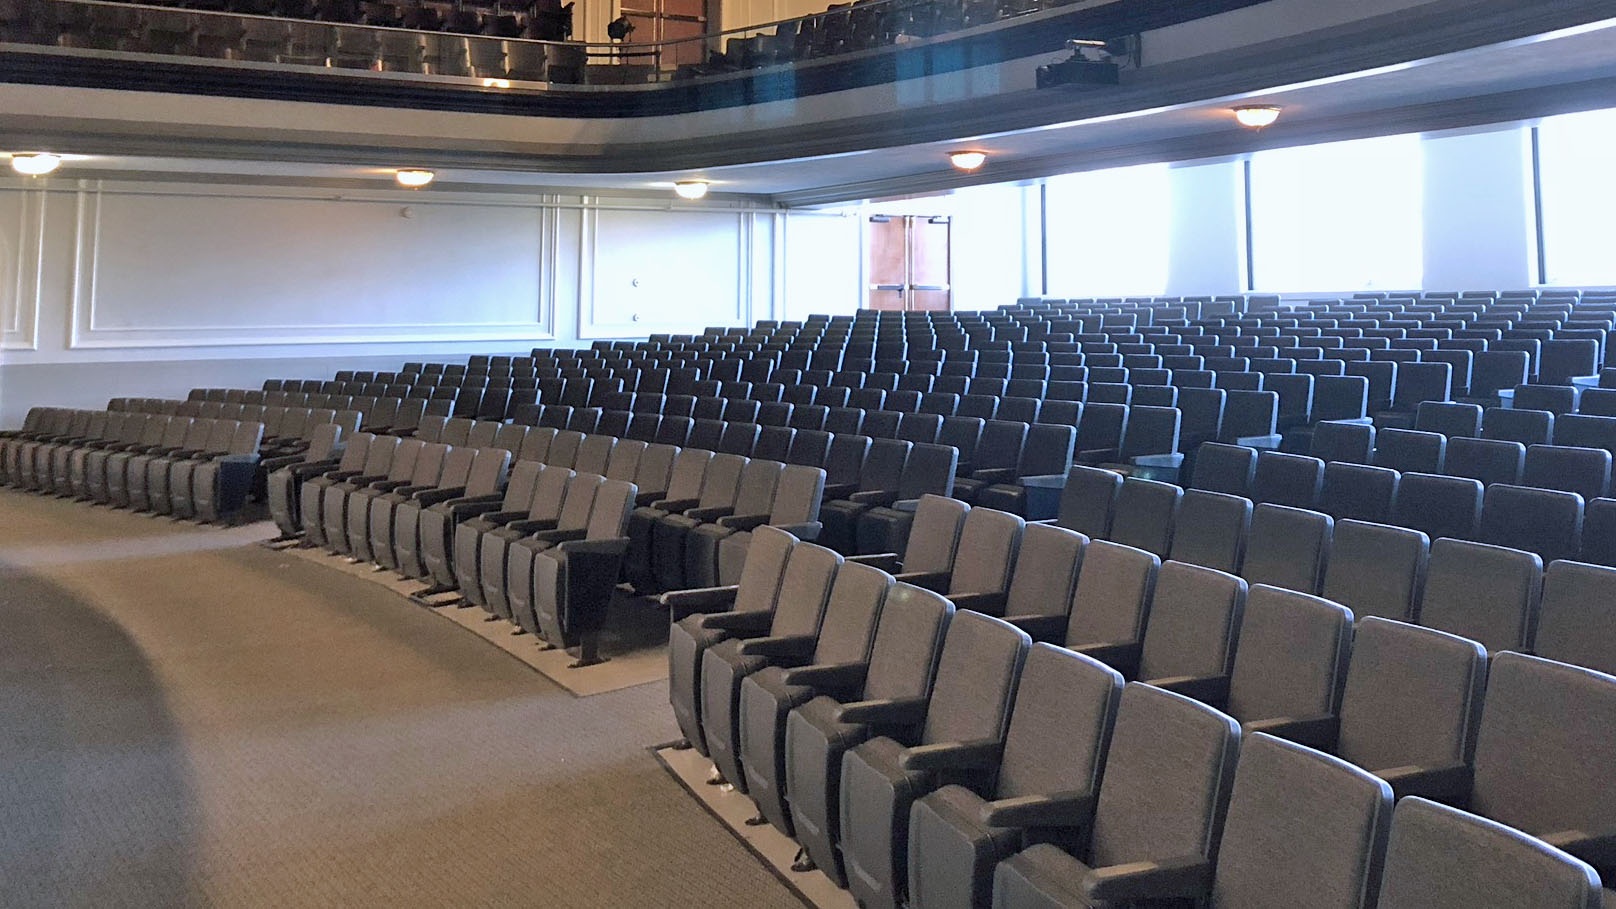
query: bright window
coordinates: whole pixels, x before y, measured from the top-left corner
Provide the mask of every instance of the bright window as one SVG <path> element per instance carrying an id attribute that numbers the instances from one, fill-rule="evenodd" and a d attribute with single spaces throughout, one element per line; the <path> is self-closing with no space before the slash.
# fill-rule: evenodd
<path id="1" fill-rule="evenodd" d="M 1539 126 L 1539 149 L 1543 244 L 1547 283 L 1563 285 L 1616 284 L 1616 215 L 1616 170 L 1611 167 L 1611 150 L 1616 144 L 1616 109 L 1548 118 Z"/>
<path id="2" fill-rule="evenodd" d="M 1421 288 L 1423 275 L 1421 139 L 1415 134 L 1260 152 L 1251 158 L 1251 225 L 1253 249 L 1252 281 L 1258 292 L 1338 292 Z"/>
<path id="3" fill-rule="evenodd" d="M 1171 205 L 1167 165 L 1147 165 L 1059 176 L 1047 181 L 1046 220 L 1048 295 L 1063 297 L 1091 297 L 1163 294 L 1167 288 Z"/>

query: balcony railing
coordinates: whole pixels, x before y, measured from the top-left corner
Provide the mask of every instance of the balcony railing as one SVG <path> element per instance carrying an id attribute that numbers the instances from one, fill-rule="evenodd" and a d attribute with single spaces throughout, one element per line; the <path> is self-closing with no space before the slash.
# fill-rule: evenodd
<path id="1" fill-rule="evenodd" d="M 434 77 L 483 87 L 524 91 L 585 86 L 638 86 L 709 78 L 779 66 L 824 60 L 936 39 L 1053 8 L 1100 7 L 1124 0 L 863 0 L 834 6 L 822 13 L 691 38 L 652 43 L 560 41 L 503 35 L 555 34 L 570 31 L 570 9 L 511 14 L 494 7 L 456 6 L 441 20 L 449 27 L 495 33 L 489 34 L 332 22 L 214 10 L 85 0 L 0 0 L 0 44 L 58 48 L 64 54 L 136 59 L 163 58 L 198 63 L 314 70 L 404 78 Z M 398 10 L 387 2 L 365 3 L 367 13 L 375 8 Z"/>

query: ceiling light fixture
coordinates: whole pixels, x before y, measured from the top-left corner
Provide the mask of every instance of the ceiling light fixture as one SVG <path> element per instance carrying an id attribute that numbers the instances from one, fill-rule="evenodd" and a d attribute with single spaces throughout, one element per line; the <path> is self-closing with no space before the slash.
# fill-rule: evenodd
<path id="1" fill-rule="evenodd" d="M 985 152 L 971 150 L 951 152 L 948 156 L 951 164 L 956 168 L 967 172 L 976 170 L 984 165 L 987 156 Z"/>
<path id="2" fill-rule="evenodd" d="M 398 169 L 395 173 L 395 178 L 400 185 L 410 188 L 421 188 L 431 183 L 435 178 L 435 173 L 430 170 L 414 168 Z"/>
<path id="3" fill-rule="evenodd" d="M 688 200 L 698 200 L 704 198 L 708 193 L 711 184 L 705 181 L 679 181 L 674 184 L 674 191 L 681 198 Z"/>
<path id="4" fill-rule="evenodd" d="M 11 163 L 14 170 L 22 174 L 32 176 L 42 176 L 53 172 L 60 166 L 62 159 L 58 155 L 46 153 L 16 153 L 11 156 Z"/>
<path id="5" fill-rule="evenodd" d="M 1264 105 L 1250 105 L 1233 108 L 1233 112 L 1237 121 L 1244 127 L 1259 130 L 1272 124 L 1278 119 L 1281 110 L 1278 106 Z"/>

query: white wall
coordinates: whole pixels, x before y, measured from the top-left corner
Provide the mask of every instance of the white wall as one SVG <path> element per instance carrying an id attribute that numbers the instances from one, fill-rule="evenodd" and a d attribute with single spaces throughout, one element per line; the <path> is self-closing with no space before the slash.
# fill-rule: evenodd
<path id="1" fill-rule="evenodd" d="M 49 192 L 23 183 L 0 183 L 0 426 L 14 426 L 32 403 L 97 406 L 116 395 L 179 396 L 201 384 L 251 388 L 267 377 L 328 377 L 338 368 L 393 369 L 406 360 L 461 360 L 471 353 L 523 353 L 536 346 L 582 346 L 595 339 L 689 331 L 856 304 L 859 264 L 857 220 L 837 215 L 679 202 L 548 196 L 496 197 L 401 191 L 338 195 L 311 188 L 52 181 Z M 786 236 L 810 240 L 790 248 Z"/>
<path id="2" fill-rule="evenodd" d="M 1180 296 L 1224 295 L 1244 292 L 1246 285 L 1244 170 L 1242 161 L 1227 161 L 1209 164 L 1175 167 L 1167 172 L 1171 199 L 1167 295 Z"/>
<path id="3" fill-rule="evenodd" d="M 1504 289 L 1528 287 L 1538 279 L 1530 133 L 1525 127 L 1475 133 L 1429 137 L 1424 142 L 1424 285 L 1432 289 Z"/>

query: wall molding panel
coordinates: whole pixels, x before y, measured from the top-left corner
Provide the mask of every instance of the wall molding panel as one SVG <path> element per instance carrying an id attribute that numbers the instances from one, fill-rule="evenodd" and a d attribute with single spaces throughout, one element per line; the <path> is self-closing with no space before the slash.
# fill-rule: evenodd
<path id="1" fill-rule="evenodd" d="M 38 325 L 42 302 L 46 220 L 44 193 L 37 191 L 9 190 L 0 192 L 0 222 L 10 227 L 0 229 L 0 350 L 36 350 L 38 346 Z M 4 205 L 15 205 L 15 213 L 6 214 Z"/>

